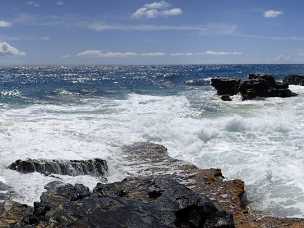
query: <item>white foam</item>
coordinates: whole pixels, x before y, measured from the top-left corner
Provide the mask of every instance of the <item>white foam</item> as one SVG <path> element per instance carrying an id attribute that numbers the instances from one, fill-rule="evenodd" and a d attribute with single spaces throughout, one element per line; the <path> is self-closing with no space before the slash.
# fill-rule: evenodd
<path id="1" fill-rule="evenodd" d="M 15 159 L 33 158 L 66 159 L 86 159 L 98 157 L 108 160 L 110 168 L 110 181 L 120 180 L 131 172 L 120 154 L 120 146 L 140 141 L 150 141 L 167 146 L 171 156 L 192 162 L 203 168 L 217 167 L 222 168 L 225 176 L 229 178 L 240 178 L 246 181 L 249 198 L 255 202 L 254 206 L 259 209 L 269 210 L 277 215 L 288 216 L 304 216 L 304 165 L 303 140 L 304 115 L 303 88 L 295 87 L 300 96 L 286 99 L 274 98 L 263 100 L 242 102 L 236 96 L 232 102 L 224 102 L 214 96 L 214 91 L 195 90 L 187 91 L 175 96 L 154 96 L 130 94 L 127 100 L 89 99 L 83 104 L 70 106 L 66 105 L 35 105 L 21 109 L 6 109 L 0 115 L 0 157 L 0 173 L 6 180 L 8 184 L 14 187 L 19 196 L 20 201 L 29 203 L 37 200 L 43 189 L 43 185 L 54 179 L 37 174 L 22 175 L 4 168 Z M 65 181 L 73 183 L 78 182 L 86 184 L 93 187 L 98 180 L 91 177 L 63 177 Z"/>

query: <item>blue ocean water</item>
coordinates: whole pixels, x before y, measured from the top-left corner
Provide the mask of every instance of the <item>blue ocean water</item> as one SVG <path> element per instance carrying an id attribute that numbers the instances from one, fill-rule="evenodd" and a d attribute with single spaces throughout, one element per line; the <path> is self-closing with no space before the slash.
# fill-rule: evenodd
<path id="1" fill-rule="evenodd" d="M 246 182 L 249 199 L 253 202 L 252 207 L 266 211 L 278 216 L 304 217 L 304 148 L 303 144 L 304 130 L 304 87 L 291 85 L 291 89 L 300 96 L 289 98 L 271 98 L 262 100 L 242 101 L 239 96 L 234 96 L 232 102 L 223 102 L 215 95 L 216 91 L 209 85 L 198 87 L 185 86 L 185 81 L 195 79 L 209 79 L 213 77 L 235 77 L 244 78 L 250 73 L 262 73 L 273 74 L 278 80 L 290 74 L 304 74 L 304 65 L 193 65 L 123 66 L 78 65 L 80 66 L 0 66 L 0 180 L 13 188 L 16 194 L 14 199 L 30 204 L 39 197 L 45 184 L 55 179 L 37 174 L 20 174 L 5 168 L 12 162 L 18 159 L 34 158 L 53 159 L 76 159 L 103 158 L 108 160 L 110 168 L 109 181 L 120 180 L 129 175 L 138 175 L 140 171 L 133 166 L 129 168 L 128 163 L 121 155 L 122 146 L 138 142 L 152 142 L 165 145 L 172 157 L 191 162 L 202 168 L 220 167 L 227 178 L 241 178 Z M 69 177 L 61 177 L 64 181 L 73 183 L 77 182 L 93 187 L 98 180 L 89 176 Z"/>
<path id="2" fill-rule="evenodd" d="M 13 102 L 14 100 L 6 100 L 7 97 L 15 96 L 23 99 L 17 99 L 14 101 L 27 102 L 31 103 L 35 102 L 56 100 L 56 96 L 60 96 L 65 92 L 80 96 L 120 96 L 122 97 L 131 92 L 145 94 L 162 94 L 178 92 L 180 90 L 185 89 L 184 81 L 192 79 L 197 79 L 215 77 L 235 77 L 244 78 L 250 73 L 264 73 L 271 74 L 278 78 L 291 74 L 304 74 L 304 65 L 180 65 L 126 66 L 99 66 L 101 65 L 83 66 L 49 66 L 22 66 L 0 67 L 0 74 L 1 102 Z"/>

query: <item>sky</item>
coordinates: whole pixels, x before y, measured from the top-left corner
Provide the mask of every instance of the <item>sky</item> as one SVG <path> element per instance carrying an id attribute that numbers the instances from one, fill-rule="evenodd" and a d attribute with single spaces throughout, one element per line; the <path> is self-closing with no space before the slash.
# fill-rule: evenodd
<path id="1" fill-rule="evenodd" d="M 142 0 L 26 0 L 1 0 L 0 15 L 0 64 L 4 65 L 9 64 L 255 64 L 304 63 L 304 31 L 303 27 L 304 15 L 304 0 L 168 0 L 164 1 Z"/>

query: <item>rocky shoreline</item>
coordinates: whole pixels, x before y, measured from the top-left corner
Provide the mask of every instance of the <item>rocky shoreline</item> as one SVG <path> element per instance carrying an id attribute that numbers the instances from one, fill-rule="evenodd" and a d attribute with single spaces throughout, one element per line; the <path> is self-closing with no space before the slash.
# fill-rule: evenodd
<path id="1" fill-rule="evenodd" d="M 245 183 L 241 180 L 226 180 L 223 176 L 220 169 L 200 169 L 191 164 L 169 157 L 167 149 L 163 146 L 149 143 L 138 143 L 123 148 L 122 155 L 128 159 L 131 166 L 136 166 L 139 173 L 120 182 L 109 184 L 97 184 L 93 192 L 83 185 L 76 185 L 64 184 L 59 181 L 49 183 L 46 187 L 46 192 L 41 195 L 40 202 L 34 203 L 34 207 L 24 205 L 8 200 L 0 204 L 0 227 L 237 227 L 241 228 L 270 227 L 304 227 L 304 219 L 289 219 L 269 217 L 250 209 L 246 199 Z"/>
<path id="2" fill-rule="evenodd" d="M 230 95 L 231 97 L 237 94 L 241 94 L 242 100 L 249 100 L 259 98 L 276 97 L 280 97 L 284 98 L 296 96 L 298 95 L 289 89 L 289 84 L 294 84 L 301 85 L 301 76 L 290 76 L 284 79 L 283 82 L 276 81 L 274 77 L 270 75 L 249 74 L 247 79 L 244 80 L 228 78 L 211 78 L 211 84 L 217 91 L 217 95 L 221 96 L 221 99 L 225 101 L 231 101 Z"/>

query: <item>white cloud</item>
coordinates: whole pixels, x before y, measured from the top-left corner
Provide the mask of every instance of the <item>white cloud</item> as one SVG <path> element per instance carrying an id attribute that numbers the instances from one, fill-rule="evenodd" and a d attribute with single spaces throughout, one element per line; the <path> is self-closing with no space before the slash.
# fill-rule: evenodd
<path id="1" fill-rule="evenodd" d="M 75 55 L 78 57 L 101 58 L 117 58 L 138 57 L 158 57 L 163 56 L 178 57 L 185 56 L 183 57 L 196 56 L 200 56 L 213 55 L 217 56 L 224 55 L 242 55 L 242 53 L 241 52 L 233 51 L 228 52 L 226 51 L 210 51 L 210 50 L 203 52 L 178 52 L 174 53 L 156 52 L 111 52 L 113 51 L 106 52 L 99 50 L 85 50 Z M 73 57 L 72 55 L 67 55 L 63 58 L 68 58 Z"/>
<path id="2" fill-rule="evenodd" d="M 12 46 L 6 42 L 0 42 L 0 56 L 25 56 L 26 54 L 27 53 L 23 52 Z"/>
<path id="3" fill-rule="evenodd" d="M 5 28 L 13 26 L 12 25 L 12 23 L 2 20 L 0 20 L 0 28 Z"/>
<path id="4" fill-rule="evenodd" d="M 209 50 L 205 52 L 205 54 L 210 55 L 217 55 L 221 56 L 226 55 L 241 55 L 244 53 L 237 51 L 215 51 Z"/>
<path id="5" fill-rule="evenodd" d="M 36 7 L 40 7 L 40 4 L 34 1 L 27 1 L 26 4 L 30 6 Z"/>
<path id="6" fill-rule="evenodd" d="M 277 10 L 270 9 L 272 10 L 268 10 L 264 12 L 264 17 L 267 18 L 275 18 L 282 15 L 283 13 L 283 11 Z"/>
<path id="7" fill-rule="evenodd" d="M 63 6 L 64 4 L 64 2 L 62 1 L 57 1 L 56 4 L 58 6 Z"/>
<path id="8" fill-rule="evenodd" d="M 132 15 L 133 18 L 155 18 L 163 16 L 178 16 L 182 14 L 183 13 L 182 9 L 178 8 L 171 8 L 171 4 L 165 1 L 161 1 L 159 2 L 155 2 L 148 4 L 146 4 L 142 7 L 136 10 Z"/>

